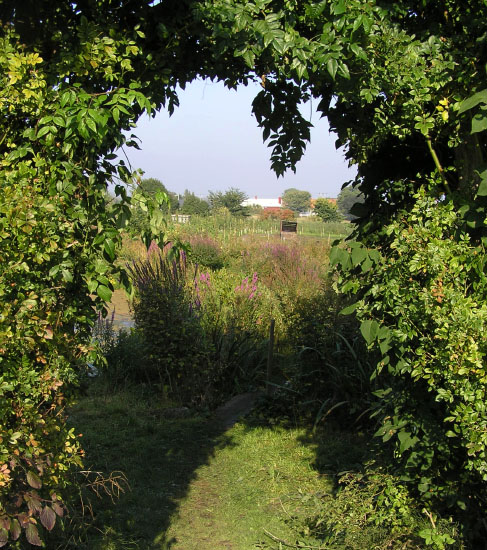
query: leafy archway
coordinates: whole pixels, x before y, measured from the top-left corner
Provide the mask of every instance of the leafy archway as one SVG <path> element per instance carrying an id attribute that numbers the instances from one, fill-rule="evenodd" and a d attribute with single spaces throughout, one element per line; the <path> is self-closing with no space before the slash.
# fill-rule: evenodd
<path id="1" fill-rule="evenodd" d="M 345 288 L 359 290 L 364 336 L 388 357 L 390 376 L 402 382 L 394 388 L 406 396 L 420 379 L 422 393 L 429 398 L 437 428 L 453 413 L 445 403 L 471 399 L 472 411 L 454 407 L 455 466 L 471 486 L 483 485 L 485 473 L 484 348 L 483 340 L 464 357 L 457 378 L 475 379 L 462 395 L 455 393 L 458 380 L 446 389 L 436 375 L 457 360 L 451 353 L 435 364 L 434 382 L 423 385 L 430 373 L 400 362 L 407 353 L 428 357 L 413 333 L 405 348 L 369 274 L 384 273 L 382 260 L 394 246 L 398 222 L 407 230 L 417 222 L 427 223 L 415 204 L 443 203 L 456 217 L 439 241 L 470 242 L 463 251 L 467 262 L 483 253 L 486 188 L 481 175 L 485 156 L 483 70 L 486 59 L 484 25 L 487 7 L 480 0 L 439 2 L 435 0 L 400 1 L 288 0 L 82 0 L 72 3 L 5 0 L 0 7 L 0 103 L 2 114 L 0 125 L 0 293 L 2 300 L 0 315 L 0 426 L 0 546 L 19 538 L 23 529 L 30 544 L 40 544 L 38 524 L 50 530 L 63 510 L 62 497 L 70 467 L 81 461 L 77 438 L 64 427 L 63 412 L 64 395 L 92 353 L 89 342 L 94 306 L 102 311 L 117 281 L 128 286 L 127 276 L 114 262 L 122 233 L 135 200 L 152 212 L 151 234 L 164 238 L 160 209 L 137 192 L 130 195 L 125 185 L 134 183 L 134 176 L 123 162 L 114 163 L 116 149 L 137 144 L 126 136 L 142 113 L 178 107 L 176 89 L 199 77 L 219 79 L 232 88 L 258 79 L 263 87 L 253 103 L 254 113 L 271 148 L 271 165 L 278 175 L 295 166 L 304 152 L 310 128 L 297 107 L 310 96 L 317 97 L 350 162 L 358 164 L 357 185 L 366 200 L 357 213 L 357 241 L 348 252 L 337 252 L 336 262 L 349 271 Z M 439 466 L 421 486 L 439 487 L 450 452 L 439 427 L 428 451 L 416 445 L 427 429 L 414 419 L 406 404 L 389 430 L 397 443 L 396 452 L 413 472 L 426 463 L 413 457 L 416 446 L 423 458 L 436 445 Z M 467 299 L 471 288 L 478 293 L 463 307 L 472 312 L 483 295 L 482 268 L 475 264 L 461 284 Z M 426 267 L 400 282 L 410 289 L 411 308 Z M 112 181 L 120 201 L 107 211 L 104 192 Z M 440 290 L 438 277 L 426 288 L 438 300 Z M 460 103 L 477 91 L 471 102 Z M 434 409 L 438 400 L 446 410 Z"/>

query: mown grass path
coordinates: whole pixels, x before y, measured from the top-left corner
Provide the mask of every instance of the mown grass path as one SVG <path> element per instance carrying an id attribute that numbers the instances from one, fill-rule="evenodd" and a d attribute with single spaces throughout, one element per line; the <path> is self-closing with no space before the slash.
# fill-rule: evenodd
<path id="1" fill-rule="evenodd" d="M 316 492 L 330 489 L 330 481 L 321 477 L 312 466 L 314 452 L 300 441 L 304 434 L 301 430 L 285 430 L 281 428 L 251 427 L 239 423 L 225 433 L 224 440 L 216 448 L 214 454 L 208 463 L 199 468 L 167 531 L 168 548 L 175 550 L 208 550 L 216 548 L 238 550 L 258 548 L 258 544 L 266 538 L 264 534 L 264 529 L 290 537 L 294 536 L 285 522 L 289 515 L 299 514 L 303 505 L 297 488 Z"/>
<path id="2" fill-rule="evenodd" d="M 320 474 L 316 466 L 317 444 L 305 429 L 262 425 L 241 421 L 226 431 L 218 421 L 201 417 L 170 420 L 164 418 L 164 410 L 140 396 L 126 393 L 86 397 L 72 410 L 71 423 L 84 434 L 87 467 L 106 472 L 120 470 L 126 474 L 131 488 L 123 494 L 115 506 L 108 501 L 93 500 L 95 515 L 94 525 L 77 544 L 95 550 L 204 550 L 208 549 L 248 550 L 259 548 L 265 537 L 264 528 L 292 541 L 295 536 L 288 522 L 291 516 L 303 514 L 306 510 L 305 493 L 318 494 L 332 490 L 333 478 Z"/>

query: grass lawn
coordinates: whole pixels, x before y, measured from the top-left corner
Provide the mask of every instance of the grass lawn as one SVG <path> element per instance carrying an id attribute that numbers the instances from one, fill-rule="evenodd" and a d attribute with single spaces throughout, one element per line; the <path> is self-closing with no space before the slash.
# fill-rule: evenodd
<path id="1" fill-rule="evenodd" d="M 91 391 L 72 408 L 71 423 L 83 436 L 87 467 L 107 473 L 118 469 L 127 476 L 130 486 L 113 505 L 109 499 L 91 498 L 95 517 L 91 527 L 72 546 L 97 550 L 147 550 L 154 549 L 191 550 L 220 549 L 247 550 L 260 547 L 265 538 L 264 529 L 287 540 L 294 538 L 288 519 L 306 513 L 307 501 L 305 494 L 321 494 L 332 491 L 334 476 L 324 473 L 334 470 L 337 457 L 351 456 L 350 451 L 357 442 L 341 435 L 330 433 L 327 441 L 313 436 L 303 428 L 286 428 L 243 421 L 224 433 L 211 418 L 197 417 L 174 420 L 165 419 L 163 404 L 141 394 L 128 391 L 115 394 Z"/>

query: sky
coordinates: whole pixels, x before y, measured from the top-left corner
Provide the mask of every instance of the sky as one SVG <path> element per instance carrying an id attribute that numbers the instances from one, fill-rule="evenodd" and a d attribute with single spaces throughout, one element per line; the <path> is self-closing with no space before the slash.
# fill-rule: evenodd
<path id="1" fill-rule="evenodd" d="M 156 178 L 162 181 L 168 190 L 181 194 L 187 189 L 202 197 L 206 197 L 209 191 L 222 191 L 234 187 L 244 191 L 249 197 L 270 198 L 281 196 L 284 190 L 292 187 L 310 192 L 313 198 L 322 197 L 336 197 L 343 183 L 355 177 L 355 169 L 349 169 L 342 152 L 335 149 L 335 136 L 329 132 L 328 123 L 315 112 L 310 104 L 303 107 L 303 113 L 314 126 L 311 130 L 311 141 L 303 158 L 297 166 L 296 175 L 291 170 L 283 177 L 277 178 L 270 168 L 270 149 L 263 143 L 261 131 L 251 112 L 252 100 L 261 88 L 257 83 L 234 91 L 226 89 L 222 84 L 198 80 L 179 92 L 180 106 L 171 117 L 163 110 L 153 118 L 143 116 L 134 132 L 141 141 L 141 150 L 125 149 L 133 169 L 139 168 L 144 171 L 144 178 Z"/>

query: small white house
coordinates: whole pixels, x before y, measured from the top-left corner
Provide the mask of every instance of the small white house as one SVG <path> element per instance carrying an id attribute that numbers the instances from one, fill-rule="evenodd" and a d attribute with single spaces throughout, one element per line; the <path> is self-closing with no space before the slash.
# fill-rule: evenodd
<path id="1" fill-rule="evenodd" d="M 242 202 L 242 206 L 260 206 L 263 208 L 282 208 L 282 197 L 274 198 L 258 198 L 256 195 L 255 197 L 247 199 Z"/>

